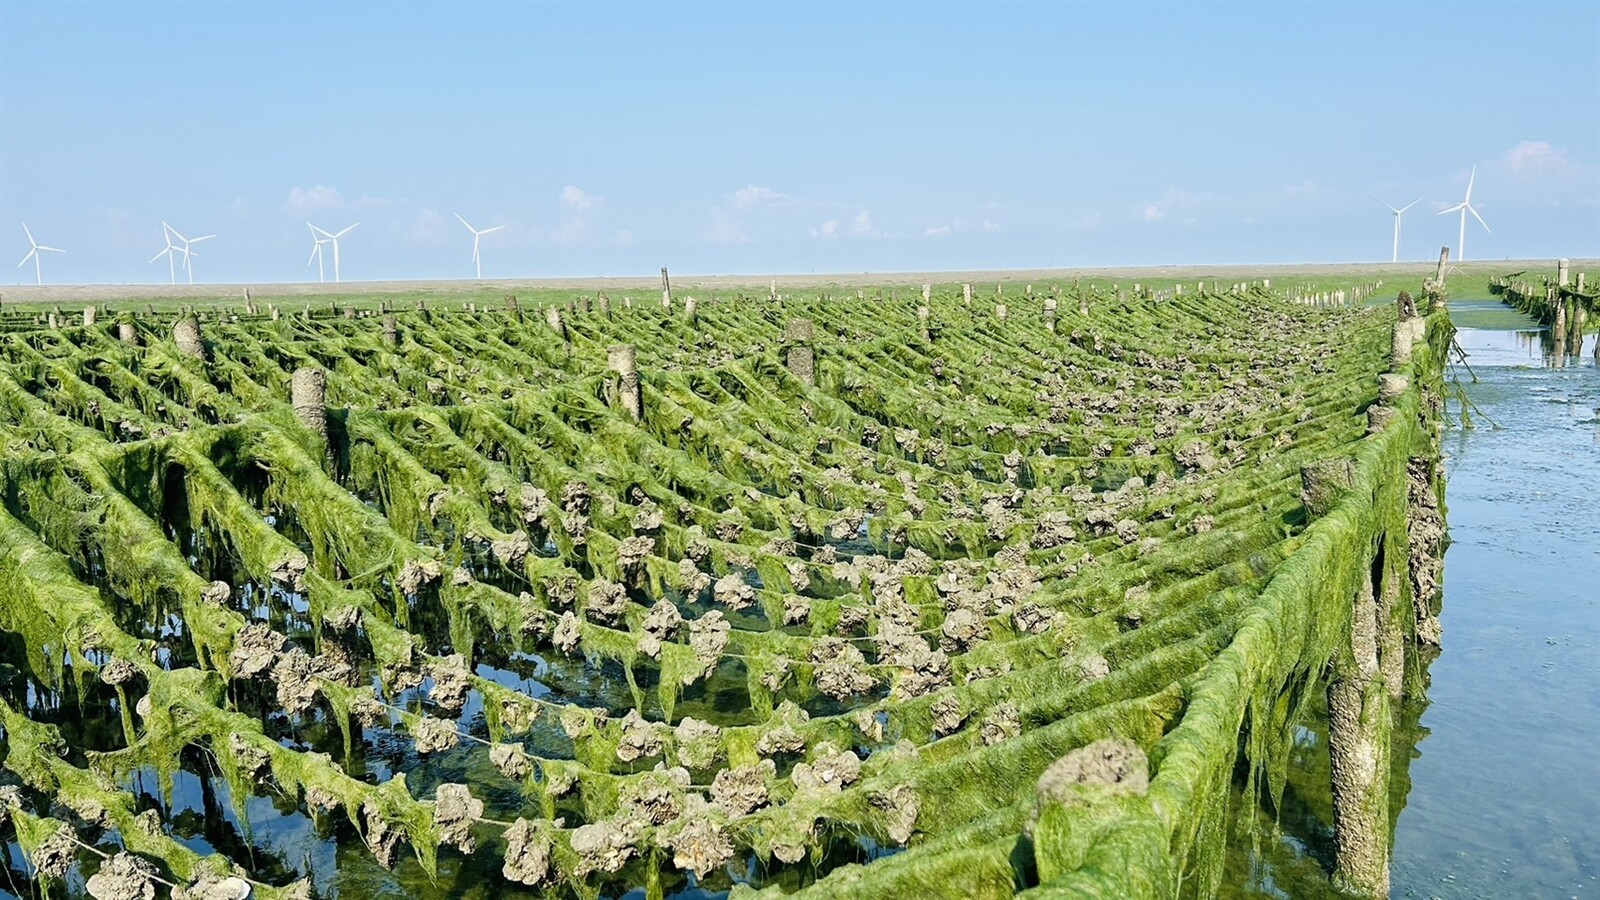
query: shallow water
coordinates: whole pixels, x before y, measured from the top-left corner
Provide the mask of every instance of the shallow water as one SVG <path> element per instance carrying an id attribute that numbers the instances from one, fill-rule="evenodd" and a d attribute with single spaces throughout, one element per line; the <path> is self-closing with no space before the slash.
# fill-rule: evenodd
<path id="1" fill-rule="evenodd" d="M 1600 375 L 1592 336 L 1580 356 L 1556 361 L 1530 319 L 1509 328 L 1462 328 L 1458 339 L 1478 380 L 1456 367 L 1466 395 L 1482 414 L 1471 414 L 1475 428 L 1450 427 L 1444 436 L 1450 545 L 1444 562 L 1443 652 L 1433 664 L 1421 740 L 1410 768 L 1411 792 L 1397 824 L 1392 873 L 1395 897 L 1600 897 L 1600 761 L 1593 742 L 1600 733 Z M 1452 316 L 1471 323 L 1475 312 L 1504 310 L 1496 301 L 1452 303 Z"/>

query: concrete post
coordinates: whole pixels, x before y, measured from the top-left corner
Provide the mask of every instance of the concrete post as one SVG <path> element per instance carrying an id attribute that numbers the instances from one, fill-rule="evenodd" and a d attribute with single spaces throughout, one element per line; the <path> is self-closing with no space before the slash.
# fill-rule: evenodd
<path id="1" fill-rule="evenodd" d="M 93 327 L 96 322 L 96 307 L 91 305 L 85 307 L 82 314 L 82 323 L 85 328 Z"/>
<path id="2" fill-rule="evenodd" d="M 1570 265 L 1570 260 L 1566 258 L 1558 259 L 1558 277 L 1557 282 L 1559 287 L 1565 287 L 1569 285 Z"/>
<path id="3" fill-rule="evenodd" d="M 132 321 L 123 321 L 118 324 L 118 338 L 120 342 L 131 345 L 136 345 L 140 342 L 137 328 Z"/>
<path id="4" fill-rule="evenodd" d="M 328 436 L 325 399 L 326 375 L 322 370 L 306 367 L 295 370 L 292 376 L 291 389 L 292 404 L 297 418 L 325 442 Z"/>
<path id="5" fill-rule="evenodd" d="M 783 337 L 784 342 L 788 345 L 786 353 L 786 366 L 796 378 L 809 387 L 815 385 L 815 354 L 811 343 L 814 338 L 814 328 L 811 320 L 802 318 L 793 318 L 788 321 Z"/>
<path id="6" fill-rule="evenodd" d="M 964 305 L 970 307 L 972 300 L 972 285 L 969 283 L 963 283 L 963 299 Z"/>
<path id="7" fill-rule="evenodd" d="M 396 347 L 398 342 L 397 323 L 397 317 L 393 314 L 385 314 L 382 320 L 382 339 L 384 344 L 390 347 Z"/>
<path id="8" fill-rule="evenodd" d="M 1043 305 L 1043 318 L 1045 326 L 1051 333 L 1056 333 L 1057 311 L 1057 307 L 1058 303 L 1056 298 L 1052 296 L 1045 298 Z"/>
<path id="9" fill-rule="evenodd" d="M 608 368 L 619 375 L 617 398 L 621 406 L 634 421 L 642 421 L 642 395 L 636 360 L 636 348 L 632 345 L 614 345 L 608 349 Z"/>
<path id="10" fill-rule="evenodd" d="M 201 334 L 199 320 L 191 315 L 179 319 L 174 325 L 173 333 L 175 342 L 180 352 L 195 359 L 205 359 L 206 354 Z"/>
<path id="11" fill-rule="evenodd" d="M 569 340 L 568 333 L 559 307 L 553 305 L 545 307 L 545 317 L 549 327 L 559 335 L 563 341 Z"/>
<path id="12" fill-rule="evenodd" d="M 1388 693 L 1378 685 L 1377 609 L 1369 567 L 1363 567 L 1353 604 L 1348 655 L 1341 653 L 1327 689 L 1329 712 L 1329 745 L 1335 828 L 1335 884 L 1342 889 L 1365 897 L 1384 898 L 1389 896 L 1388 846 L 1388 746 L 1382 739 L 1390 714 Z"/>

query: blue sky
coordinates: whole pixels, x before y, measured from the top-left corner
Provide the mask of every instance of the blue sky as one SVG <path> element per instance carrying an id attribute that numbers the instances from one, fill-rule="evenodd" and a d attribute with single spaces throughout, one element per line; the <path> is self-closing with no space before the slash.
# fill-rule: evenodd
<path id="1" fill-rule="evenodd" d="M 46 282 L 164 282 L 161 221 L 189 235 L 217 232 L 195 261 L 197 281 L 315 281 L 307 219 L 331 231 L 361 221 L 341 245 L 344 279 L 471 278 L 471 236 L 454 217 L 506 229 L 483 240 L 485 278 L 605 274 L 806 272 L 1389 259 L 1392 218 L 1369 194 L 1397 206 L 1423 198 L 1406 216 L 1401 259 L 1425 259 L 1456 240 L 1456 218 L 1433 213 L 1458 201 L 1476 164 L 1474 203 L 1494 231 L 1469 223 L 1467 258 L 1600 256 L 1600 80 L 1584 50 L 1600 40 L 1600 4 L 931 4 L 485 5 L 32 3 L 0 2 L 0 239 L 9 283 L 33 281 L 21 222 L 67 254 L 46 256 Z"/>

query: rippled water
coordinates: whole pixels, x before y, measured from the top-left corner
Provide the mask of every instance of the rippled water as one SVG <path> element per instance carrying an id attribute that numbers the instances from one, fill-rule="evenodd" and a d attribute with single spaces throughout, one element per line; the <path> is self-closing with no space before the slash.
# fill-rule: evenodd
<path id="1" fill-rule="evenodd" d="M 1451 427 L 1445 435 L 1450 546 L 1444 562 L 1443 652 L 1433 664 L 1422 735 L 1410 767 L 1411 791 L 1398 821 L 1393 861 L 1393 894 L 1397 897 L 1600 897 L 1600 645 L 1600 375 L 1592 336 L 1580 356 L 1557 361 L 1530 320 L 1506 320 L 1497 302 L 1452 303 L 1452 317 L 1463 327 L 1458 338 L 1478 381 L 1457 365 L 1475 428 Z"/>

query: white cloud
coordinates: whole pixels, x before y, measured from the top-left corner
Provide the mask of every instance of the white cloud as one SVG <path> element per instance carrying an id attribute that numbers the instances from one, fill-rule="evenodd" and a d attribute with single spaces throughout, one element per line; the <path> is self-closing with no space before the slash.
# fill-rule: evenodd
<path id="1" fill-rule="evenodd" d="M 1166 216 L 1166 212 L 1155 204 L 1149 204 L 1144 207 L 1143 214 L 1143 220 L 1150 223 L 1162 221 Z"/>
<path id="2" fill-rule="evenodd" d="M 551 242 L 560 245 L 572 245 L 594 243 L 598 232 L 595 220 L 604 203 L 604 198 L 587 192 L 574 185 L 566 185 L 558 196 L 558 203 L 563 212 L 560 223 L 548 236 Z"/>
<path id="3" fill-rule="evenodd" d="M 442 214 L 430 208 L 424 207 L 418 214 L 407 229 L 407 237 L 413 244 L 442 245 L 447 243 L 447 226 L 450 224 Z"/>
<path id="4" fill-rule="evenodd" d="M 877 237 L 882 234 L 874 225 L 869 211 L 863 208 L 855 217 L 850 228 L 850 235 L 857 237 Z"/>
<path id="5" fill-rule="evenodd" d="M 634 233 L 629 229 L 622 229 L 615 232 L 612 240 L 612 244 L 617 247 L 629 247 L 633 245 L 635 241 Z"/>
<path id="6" fill-rule="evenodd" d="M 775 205 L 785 205 L 797 202 L 798 198 L 761 186 L 752 183 L 734 192 L 732 196 L 732 202 L 735 208 L 739 209 Z"/>
<path id="7" fill-rule="evenodd" d="M 322 209 L 335 209 L 344 207 L 344 199 L 338 190 L 330 186 L 320 185 L 309 189 L 296 186 L 291 189 L 283 205 L 286 210 L 299 214 L 303 214 Z"/>
<path id="8" fill-rule="evenodd" d="M 330 186 L 319 185 L 308 189 L 297 186 L 290 189 L 288 196 L 279 208 L 297 215 L 305 215 L 320 210 L 343 209 L 370 209 L 387 207 L 399 204 L 404 201 L 373 197 L 362 197 L 354 201 L 347 201 L 339 190 Z"/>
<path id="9" fill-rule="evenodd" d="M 937 238 L 949 237 L 954 231 L 954 227 L 950 225 L 943 225 L 928 228 L 924 232 L 924 237 Z"/>
<path id="10" fill-rule="evenodd" d="M 1547 142 L 1524 140 L 1506 152 L 1498 161 L 1501 167 L 1512 174 L 1525 175 L 1568 175 L 1579 167 L 1568 156 L 1565 148 L 1552 148 Z"/>
<path id="11" fill-rule="evenodd" d="M 247 198 L 241 196 L 236 198 L 228 204 L 226 208 L 229 213 L 236 215 L 247 215 L 251 210 L 251 204 Z"/>
<path id="12" fill-rule="evenodd" d="M 980 231 L 987 233 L 994 233 L 1001 230 L 1001 226 L 997 223 L 990 219 L 984 218 L 980 224 Z"/>
<path id="13" fill-rule="evenodd" d="M 1099 228 L 1102 224 L 1102 216 L 1098 213 L 1092 213 L 1081 217 L 1069 223 L 1068 227 L 1075 230 L 1094 230 Z"/>
<path id="14" fill-rule="evenodd" d="M 828 239 L 833 239 L 838 236 L 839 228 L 839 222 L 835 219 L 831 219 L 818 226 L 810 229 L 810 234 L 813 238 Z"/>
<path id="15" fill-rule="evenodd" d="M 562 190 L 559 201 L 561 208 L 570 212 L 579 213 L 589 213 L 598 211 L 604 202 L 604 198 L 589 193 L 574 185 L 567 185 Z"/>

